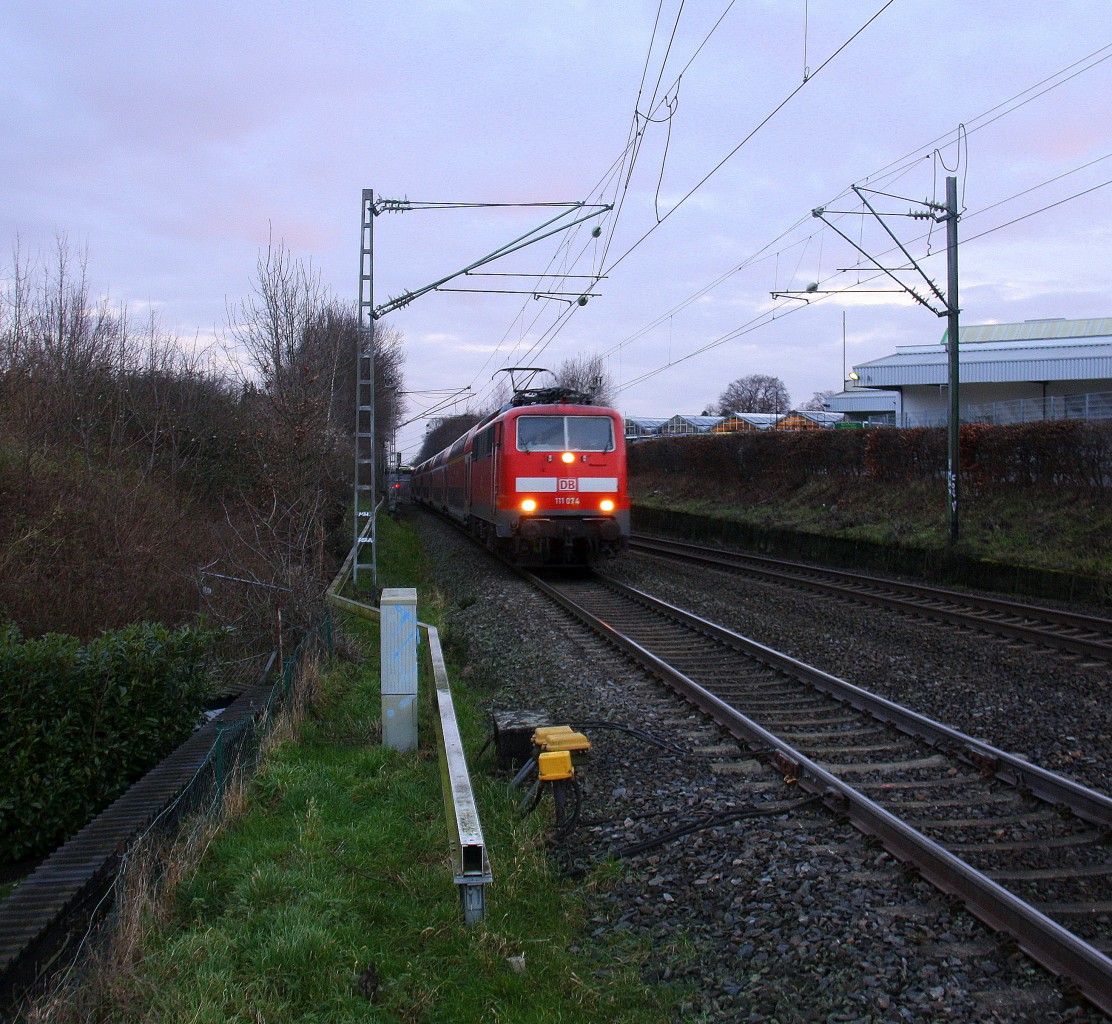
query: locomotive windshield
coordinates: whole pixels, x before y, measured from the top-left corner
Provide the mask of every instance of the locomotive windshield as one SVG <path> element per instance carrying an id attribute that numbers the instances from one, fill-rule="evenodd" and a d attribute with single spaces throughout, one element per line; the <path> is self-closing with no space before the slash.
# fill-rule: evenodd
<path id="1" fill-rule="evenodd" d="M 613 422 L 608 416 L 584 416 L 524 415 L 517 419 L 517 449 L 524 452 L 547 451 L 589 451 L 603 452 L 614 450 Z"/>

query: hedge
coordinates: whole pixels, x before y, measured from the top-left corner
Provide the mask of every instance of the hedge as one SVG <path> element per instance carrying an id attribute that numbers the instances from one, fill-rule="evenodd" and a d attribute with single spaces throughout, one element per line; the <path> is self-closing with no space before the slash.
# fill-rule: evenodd
<path id="1" fill-rule="evenodd" d="M 781 492 L 798 488 L 810 479 L 868 477 L 881 480 L 942 479 L 947 471 L 947 438 L 945 428 L 881 428 L 862 430 L 767 431 L 662 437 L 629 445 L 630 474 L 678 474 L 741 489 L 767 487 Z M 979 487 L 1045 484 L 1106 493 L 1112 486 L 1112 423 L 1062 420 L 1033 422 L 1007 426 L 963 423 L 960 433 L 961 471 L 969 483 Z"/>
<path id="2" fill-rule="evenodd" d="M 85 645 L 75 638 L 57 633 L 26 641 L 14 626 L 0 627 L 0 759 L 5 767 L 0 785 L 0 862 L 12 862 L 42 855 L 75 832 L 175 748 L 199 724 L 204 701 L 212 688 L 215 633 L 188 628 L 172 631 L 158 624 L 143 623 L 105 634 Z"/>

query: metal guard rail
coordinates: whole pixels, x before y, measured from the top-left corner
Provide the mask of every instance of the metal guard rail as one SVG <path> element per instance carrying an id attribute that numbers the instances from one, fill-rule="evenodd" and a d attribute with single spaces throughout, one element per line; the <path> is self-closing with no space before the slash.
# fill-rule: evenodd
<path id="1" fill-rule="evenodd" d="M 452 858 L 454 880 L 459 890 L 465 924 L 474 924 L 485 917 L 485 888 L 493 879 L 455 712 L 448 676 L 437 628 L 419 621 L 418 627 L 426 631 L 434 682 L 432 697 L 442 784 Z M 375 622 L 381 616 L 378 608 L 336 594 L 338 587 L 334 582 L 327 599 L 335 606 Z"/>

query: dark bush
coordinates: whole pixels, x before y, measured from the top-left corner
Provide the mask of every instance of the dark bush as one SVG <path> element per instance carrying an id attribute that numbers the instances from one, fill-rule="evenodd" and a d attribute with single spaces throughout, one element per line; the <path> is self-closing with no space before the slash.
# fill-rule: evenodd
<path id="1" fill-rule="evenodd" d="M 820 430 L 744 432 L 658 438 L 629 447 L 629 468 L 632 477 L 673 478 L 683 491 L 689 480 L 705 492 L 708 486 L 717 494 L 763 496 L 783 495 L 814 479 L 870 477 L 878 481 L 943 480 L 948 469 L 947 434 L 944 428 L 876 428 L 865 430 Z M 1112 425 L 1097 422 L 1061 420 L 1000 426 L 978 423 L 961 425 L 961 471 L 975 487 L 1042 485 L 1104 491 L 1112 484 Z"/>
<path id="2" fill-rule="evenodd" d="M 1107 486 L 1109 470 L 1112 465 L 1112 432 L 1107 425 L 1089 421 L 1058 420 L 1031 422 L 1005 426 L 978 424 L 964 425 L 962 429 L 962 466 L 969 469 L 983 485 L 1047 485 L 1072 487 L 1089 490 L 1100 490 Z"/>
<path id="3" fill-rule="evenodd" d="M 946 471 L 946 431 L 941 428 L 913 428 L 907 429 L 881 428 L 867 431 L 868 440 L 865 457 L 866 467 L 870 476 L 880 480 L 920 479 L 943 476 Z"/>
<path id="4" fill-rule="evenodd" d="M 796 489 L 815 477 L 855 478 L 865 472 L 866 431 L 813 431 L 742 432 L 689 436 L 667 437 L 639 443 L 629 448 L 629 467 L 632 476 L 657 474 L 689 477 L 739 495 Z"/>
<path id="5" fill-rule="evenodd" d="M 74 637 L 52 634 L 25 641 L 15 627 L 0 628 L 0 759 L 5 767 L 0 787 L 0 863 L 41 855 L 81 827 L 189 736 L 200 720 L 202 705 L 212 685 L 211 656 L 216 634 L 189 628 L 173 631 L 157 624 L 141 623 L 100 637 L 84 645 Z"/>

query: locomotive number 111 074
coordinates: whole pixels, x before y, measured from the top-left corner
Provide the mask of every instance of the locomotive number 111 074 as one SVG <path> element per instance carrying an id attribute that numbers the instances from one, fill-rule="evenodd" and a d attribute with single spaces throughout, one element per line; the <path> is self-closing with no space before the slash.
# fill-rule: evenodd
<path id="1" fill-rule="evenodd" d="M 576 495 L 568 495 L 566 496 L 558 496 L 554 499 L 556 505 L 565 505 L 576 506 L 580 505 L 580 498 Z"/>

